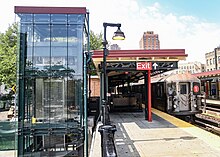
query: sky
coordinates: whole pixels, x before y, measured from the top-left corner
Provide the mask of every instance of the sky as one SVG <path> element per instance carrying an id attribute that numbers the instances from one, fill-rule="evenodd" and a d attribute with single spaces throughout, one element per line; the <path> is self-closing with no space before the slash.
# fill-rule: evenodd
<path id="1" fill-rule="evenodd" d="M 161 49 L 185 49 L 186 54 L 188 54 L 186 62 L 197 61 L 205 63 L 205 53 L 213 51 L 216 47 L 220 45 L 220 27 L 219 12 L 220 0 L 144 0 L 1 0 L 0 11 L 0 32 L 4 32 L 8 27 L 9 25 L 18 20 L 18 19 L 14 13 L 14 6 L 46 6 L 79 7 L 85 7 L 89 10 L 90 24 L 90 30 L 91 30 L 98 34 L 103 32 L 103 22 L 116 23 L 121 23 L 121 30 L 125 33 L 126 39 L 123 41 L 112 41 L 111 39 L 113 34 L 116 29 L 111 27 L 107 27 L 107 39 L 110 44 L 118 44 L 123 49 L 139 49 L 139 42 L 144 32 L 149 31 L 154 31 L 155 34 L 159 34 L 160 46 Z"/>

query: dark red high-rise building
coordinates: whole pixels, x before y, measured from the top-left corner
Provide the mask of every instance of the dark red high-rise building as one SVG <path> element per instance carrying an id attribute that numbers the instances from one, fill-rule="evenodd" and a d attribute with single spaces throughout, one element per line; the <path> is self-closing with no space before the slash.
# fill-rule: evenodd
<path id="1" fill-rule="evenodd" d="M 149 49 L 147 50 L 152 49 L 160 49 L 160 45 L 159 36 L 158 34 L 154 34 L 154 32 L 152 31 L 147 31 L 146 33 L 145 31 L 139 43 L 140 50 L 141 49 Z"/>

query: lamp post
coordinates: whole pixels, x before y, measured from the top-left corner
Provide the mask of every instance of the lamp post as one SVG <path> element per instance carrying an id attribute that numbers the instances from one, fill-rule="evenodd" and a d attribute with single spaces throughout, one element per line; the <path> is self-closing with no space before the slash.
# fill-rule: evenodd
<path id="1" fill-rule="evenodd" d="M 108 26 L 111 27 L 118 27 L 117 31 L 115 32 L 113 37 L 111 38 L 114 40 L 124 40 L 125 38 L 124 33 L 120 30 L 121 24 L 117 23 L 118 24 L 114 23 L 103 23 L 104 31 L 104 39 L 102 43 L 103 45 L 103 66 L 102 64 L 103 72 L 103 78 L 104 76 L 103 82 L 104 86 L 103 87 L 103 93 L 104 93 L 102 101 L 102 111 L 103 121 L 103 125 L 105 125 L 110 121 L 108 120 L 107 119 L 108 117 L 107 113 L 108 115 L 107 100 L 107 81 L 106 76 L 107 78 L 106 65 L 106 58 L 108 54 L 107 44 L 108 44 L 107 40 L 106 39 L 106 29 Z"/>

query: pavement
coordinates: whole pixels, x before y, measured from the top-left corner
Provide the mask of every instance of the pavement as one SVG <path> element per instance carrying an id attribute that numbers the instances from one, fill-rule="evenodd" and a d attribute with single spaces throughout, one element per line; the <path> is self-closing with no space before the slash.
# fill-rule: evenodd
<path id="1" fill-rule="evenodd" d="M 16 157 L 17 155 L 17 151 L 13 150 L 8 150 L 10 151 L 0 151 L 0 157 Z"/>
<path id="2" fill-rule="evenodd" d="M 126 112 L 112 113 L 110 114 L 111 124 L 116 125 L 117 130 L 115 133 L 115 143 L 118 157 L 190 157 L 220 157 L 220 137 L 192 125 L 176 118 L 161 112 L 153 109 L 152 118 L 152 122 L 148 122 L 144 117 L 144 112 Z M 95 135 L 93 139 L 93 145 L 91 148 L 92 152 L 89 157 L 101 157 L 101 140 L 100 134 L 96 129 Z"/>

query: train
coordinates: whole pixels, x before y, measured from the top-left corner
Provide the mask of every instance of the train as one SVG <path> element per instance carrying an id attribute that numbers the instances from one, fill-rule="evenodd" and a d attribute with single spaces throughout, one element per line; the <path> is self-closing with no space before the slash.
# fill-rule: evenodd
<path id="1" fill-rule="evenodd" d="M 201 107 L 201 102 L 202 97 L 201 88 L 201 84 L 200 80 L 196 77 L 189 73 L 185 73 L 183 74 L 173 74 L 165 76 L 159 77 L 153 77 L 151 80 L 152 102 L 152 106 L 160 110 L 168 113 L 175 116 L 193 116 L 202 112 Z"/>
<path id="2" fill-rule="evenodd" d="M 194 115 L 202 112 L 201 107 L 202 100 L 201 84 L 200 80 L 195 76 L 189 73 L 186 73 L 182 74 L 174 74 L 161 76 L 157 76 L 151 77 L 151 99 L 152 107 L 172 115 L 180 117 L 190 117 L 190 119 L 193 119 Z M 129 88 L 129 92 L 132 93 L 141 94 L 141 100 L 144 105 L 145 103 L 145 90 L 146 92 L 145 85 L 142 83 L 135 83 L 130 85 L 130 87 L 118 87 L 118 89 L 123 95 L 124 91 L 128 91 Z"/>

